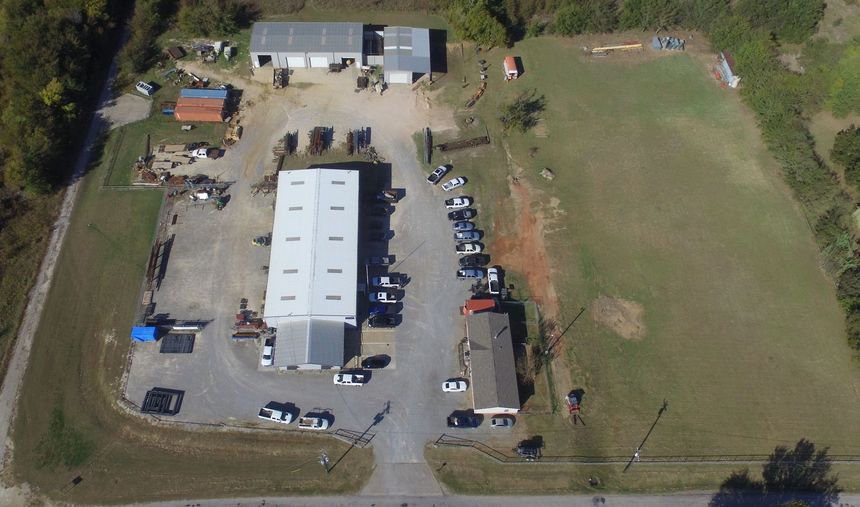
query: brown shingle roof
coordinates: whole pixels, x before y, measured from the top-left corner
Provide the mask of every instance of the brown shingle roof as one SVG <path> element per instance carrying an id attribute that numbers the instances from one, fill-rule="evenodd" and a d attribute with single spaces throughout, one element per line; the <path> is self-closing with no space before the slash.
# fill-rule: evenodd
<path id="1" fill-rule="evenodd" d="M 519 410 L 520 406 L 513 351 L 510 322 L 507 314 L 489 313 L 466 315 L 466 324 L 470 350 L 471 372 L 471 391 L 475 410 L 498 408 L 505 408 Z"/>

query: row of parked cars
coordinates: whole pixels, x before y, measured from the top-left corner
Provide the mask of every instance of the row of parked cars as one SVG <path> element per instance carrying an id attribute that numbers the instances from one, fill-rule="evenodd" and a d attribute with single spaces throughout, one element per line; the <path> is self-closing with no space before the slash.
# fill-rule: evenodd
<path id="1" fill-rule="evenodd" d="M 483 267 L 490 262 L 490 257 L 484 253 L 484 245 L 479 241 L 484 237 L 482 233 L 471 220 L 477 215 L 477 211 L 470 207 L 474 204 L 474 198 L 469 196 L 458 196 L 444 200 L 444 204 L 448 210 L 448 219 L 452 221 L 453 237 L 456 244 L 455 252 L 462 256 L 459 261 L 459 268 L 456 273 L 457 278 L 461 280 L 470 279 L 482 279 L 487 276 L 490 294 L 496 295 L 501 292 L 500 275 L 498 268 L 494 267 L 487 269 Z M 427 181 L 432 184 L 438 184 L 449 170 L 449 166 L 439 166 L 427 177 Z M 456 177 L 442 184 L 442 189 L 447 192 L 463 187 L 468 181 L 463 177 Z"/>

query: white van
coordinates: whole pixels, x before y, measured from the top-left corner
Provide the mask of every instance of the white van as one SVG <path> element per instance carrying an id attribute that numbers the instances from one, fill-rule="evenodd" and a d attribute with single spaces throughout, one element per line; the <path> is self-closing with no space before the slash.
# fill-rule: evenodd
<path id="1" fill-rule="evenodd" d="M 135 87 L 137 91 L 149 97 L 153 95 L 154 91 L 154 87 L 146 82 L 141 81 L 136 83 Z"/>

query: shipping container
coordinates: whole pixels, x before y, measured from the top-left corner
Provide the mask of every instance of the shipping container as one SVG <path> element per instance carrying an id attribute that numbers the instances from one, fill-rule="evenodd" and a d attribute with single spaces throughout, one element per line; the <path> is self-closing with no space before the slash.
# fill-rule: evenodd
<path id="1" fill-rule="evenodd" d="M 211 108 L 187 106 L 177 106 L 174 112 L 174 116 L 178 121 L 189 122 L 221 122 L 224 120 L 225 114 L 223 110 Z"/>
<path id="2" fill-rule="evenodd" d="M 186 88 L 181 90 L 180 97 L 195 98 L 224 99 L 228 99 L 228 90 L 218 89 L 190 89 Z"/>
<path id="3" fill-rule="evenodd" d="M 180 97 L 175 105 L 185 107 L 201 107 L 219 109 L 225 109 L 226 104 L 225 100 L 221 99 L 195 98 Z"/>

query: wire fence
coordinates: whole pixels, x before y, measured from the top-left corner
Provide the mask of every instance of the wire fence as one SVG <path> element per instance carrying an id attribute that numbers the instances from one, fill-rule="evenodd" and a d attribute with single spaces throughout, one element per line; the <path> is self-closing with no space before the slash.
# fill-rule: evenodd
<path id="1" fill-rule="evenodd" d="M 538 461 L 515 455 L 515 450 L 511 450 L 510 454 L 494 448 L 480 441 L 443 434 L 433 443 L 437 446 L 448 447 L 470 448 L 500 464 L 522 464 L 529 463 L 587 465 L 617 465 L 628 464 L 634 459 L 630 456 L 590 456 L 580 455 L 564 456 L 542 455 Z M 770 455 L 756 454 L 719 454 L 717 455 L 689 455 L 641 456 L 635 460 L 638 463 L 650 465 L 715 464 L 766 464 L 770 459 Z M 834 455 L 829 455 L 831 464 L 860 464 L 860 455 Z M 809 465 L 805 460 L 802 464 Z"/>

